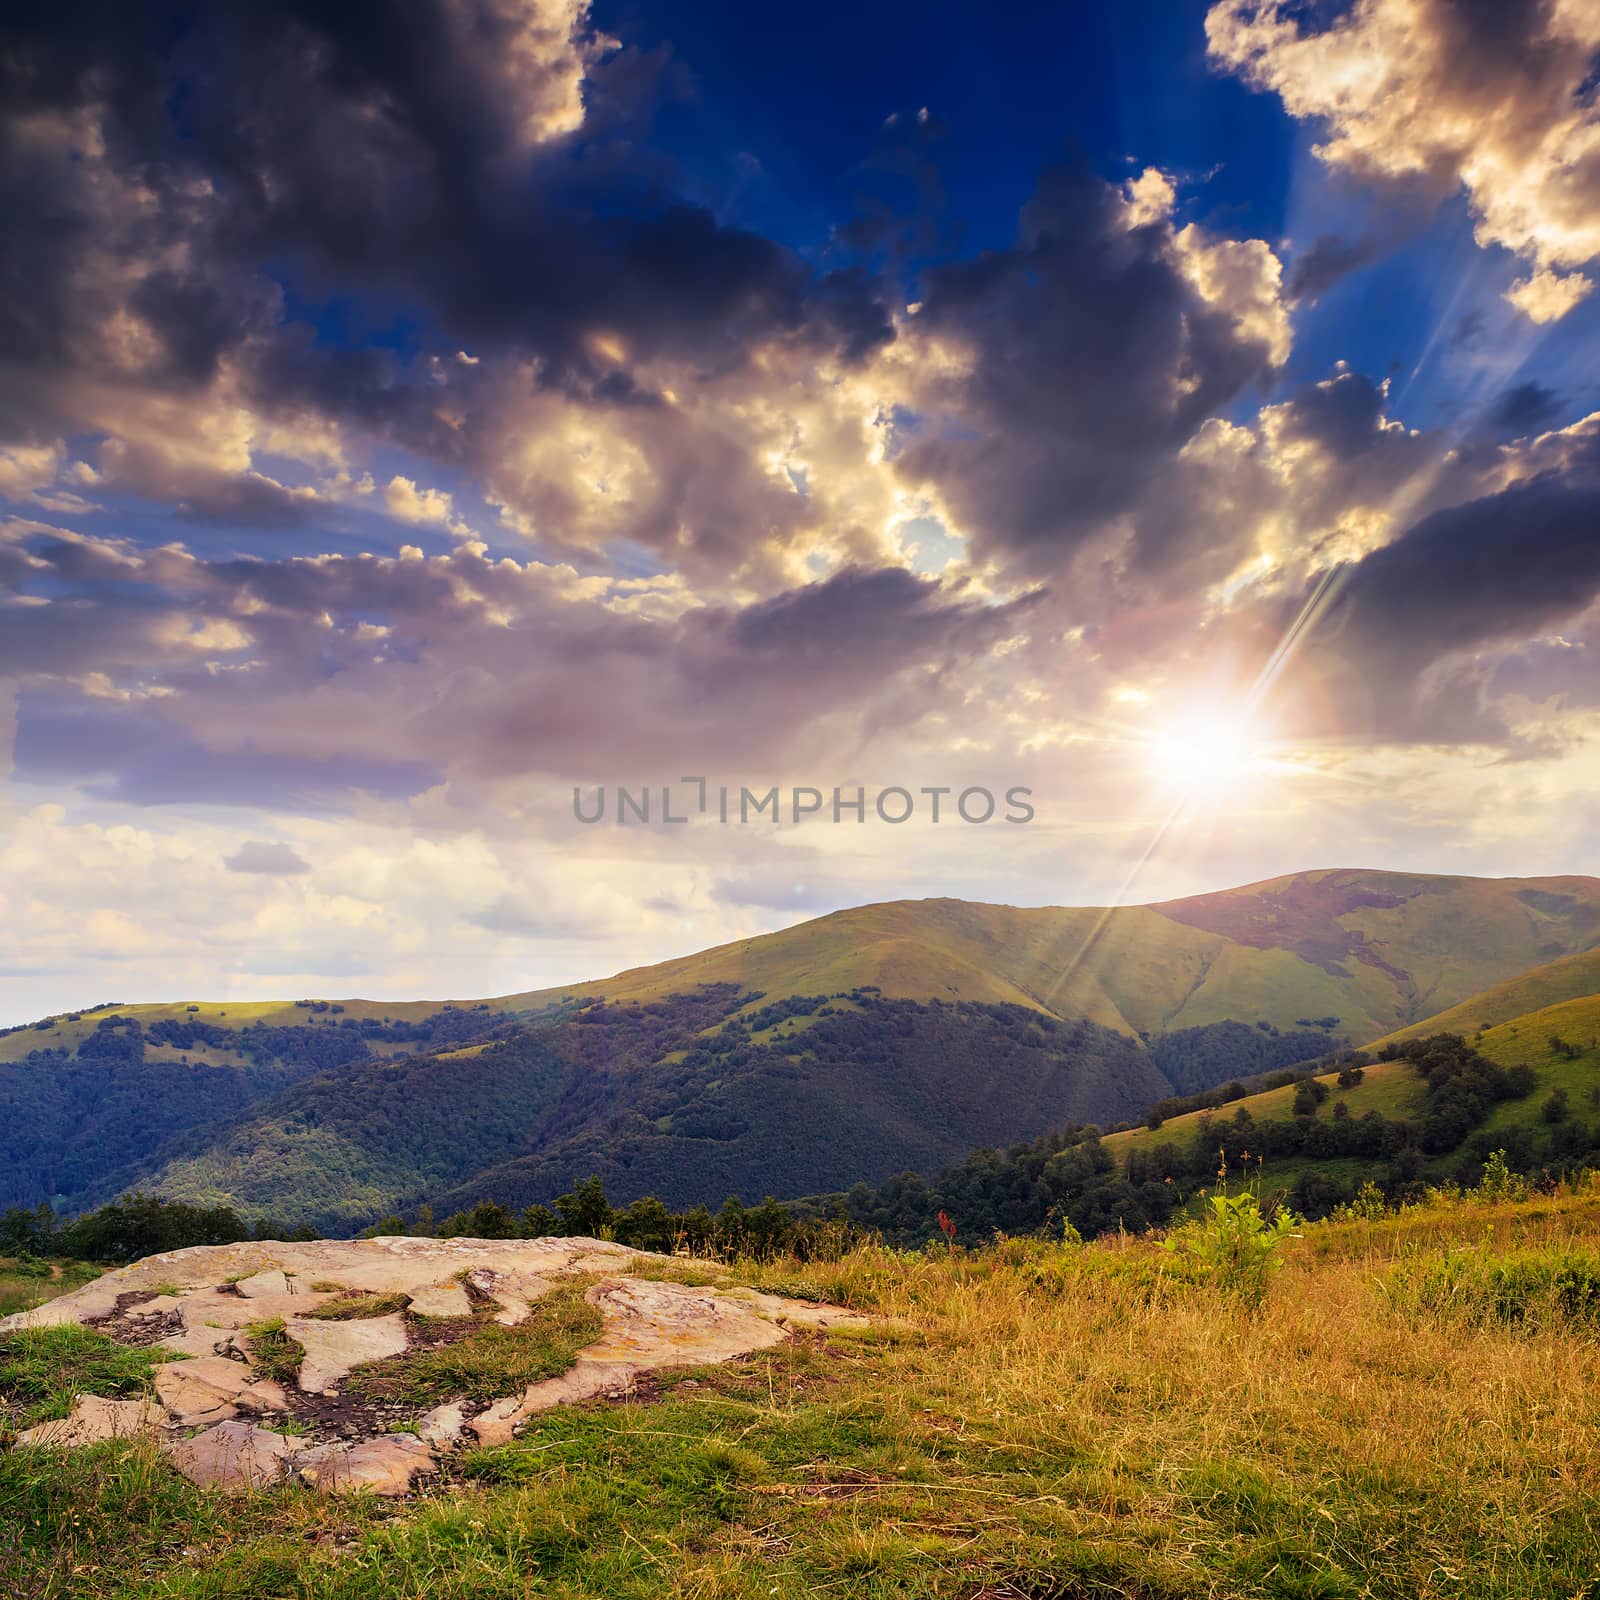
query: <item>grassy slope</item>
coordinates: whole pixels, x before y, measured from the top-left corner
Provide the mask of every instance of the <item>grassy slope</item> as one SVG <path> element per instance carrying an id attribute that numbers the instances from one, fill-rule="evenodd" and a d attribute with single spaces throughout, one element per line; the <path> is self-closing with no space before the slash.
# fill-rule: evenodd
<path id="1" fill-rule="evenodd" d="M 1410 1212 L 1374 1224 L 1316 1225 L 1296 1244 L 1263 1312 L 1174 1279 L 1153 1242 L 1116 1239 L 1081 1253 L 1021 1243 L 951 1259 L 863 1251 L 834 1266 L 740 1268 L 739 1279 L 838 1297 L 900 1317 L 907 1331 L 790 1342 L 732 1365 L 668 1375 L 658 1403 L 565 1408 L 539 1416 L 512 1446 L 468 1455 L 444 1489 L 406 1505 L 327 1500 L 299 1490 L 236 1498 L 198 1493 L 140 1445 L 0 1457 L 0 1571 L 33 1600 L 236 1600 L 276 1594 L 307 1600 L 525 1600 L 529 1596 L 766 1600 L 831 1595 L 884 1599 L 1187 1600 L 1564 1600 L 1588 1592 L 1600 1563 L 1600 1346 L 1589 1329 L 1468 1327 L 1416 1313 L 1388 1288 L 1454 1247 L 1487 1239 L 1496 1250 L 1600 1247 L 1600 1200 L 1592 1196 Z"/>
<path id="2" fill-rule="evenodd" d="M 1557 1088 L 1566 1090 L 1573 1116 L 1593 1120 L 1593 1095 L 1600 1085 L 1600 993 L 1590 993 L 1516 1013 L 1511 1006 L 1600 978 L 1600 952 L 1585 952 L 1540 968 L 1472 998 L 1428 1022 L 1388 1036 L 1396 1040 L 1444 1031 L 1465 1032 L 1476 1048 L 1502 1066 L 1527 1064 L 1536 1070 L 1540 1083 L 1532 1095 L 1497 1106 L 1482 1126 L 1488 1130 L 1528 1127 L 1539 1122 L 1546 1097 Z M 1402 1118 L 1420 1113 L 1423 1088 L 1414 1068 L 1406 1062 L 1377 1062 L 1366 1068 L 1362 1084 L 1339 1090 L 1334 1072 L 1321 1077 L 1333 1092 L 1315 1115 L 1330 1118 L 1335 1104 L 1344 1099 L 1354 1117 L 1375 1109 L 1386 1117 Z M 1104 1143 L 1119 1156 L 1165 1142 L 1188 1144 L 1204 1113 L 1194 1112 L 1167 1120 L 1159 1130 L 1137 1129 L 1109 1136 Z M 1211 1114 L 1223 1120 L 1243 1106 L 1256 1121 L 1290 1120 L 1295 1090 L 1285 1087 L 1241 1099 Z M 1273 1177 L 1274 1187 L 1288 1187 L 1301 1170 L 1313 1165 L 1333 1175 L 1355 1172 L 1353 1162 L 1282 1162 Z M 1549 1047 L 1551 1036 L 1586 1047 L 1576 1060 Z M 1477 1023 L 1500 1017 L 1498 1025 L 1477 1033 Z"/>
<path id="3" fill-rule="evenodd" d="M 736 982 L 776 998 L 876 985 L 891 997 L 1009 1002 L 1093 1020 L 1128 1032 L 1161 1031 L 1231 1018 L 1290 1027 L 1302 1016 L 1337 1015 L 1350 1037 L 1370 1037 L 1413 1022 L 1551 958 L 1582 949 L 1600 937 L 1600 882 L 1587 878 L 1480 879 L 1321 870 L 1152 908 L 1019 908 L 950 900 L 898 901 L 844 910 L 785 930 L 580 984 L 498 997 L 488 1002 L 497 1011 L 522 1010 L 579 994 L 646 1000 L 708 983 Z M 134 1015 L 147 1024 L 167 1017 L 239 1026 L 251 1021 L 280 1025 L 318 1021 L 289 1002 L 226 1002 L 124 1005 L 42 1032 L 30 1029 L 0 1037 L 0 1062 L 45 1045 L 75 1045 L 107 1015 Z M 1374 953 L 1408 975 L 1401 979 L 1362 959 L 1319 963 L 1296 952 L 1327 932 L 1369 940 Z M 450 1001 L 342 1001 L 348 1016 L 419 1020 Z M 1404 904 L 1336 910 L 1339 894 L 1404 896 Z M 1208 910 L 1221 927 L 1249 923 L 1245 942 L 1203 926 Z M 1329 905 L 1308 915 L 1303 901 L 1325 894 Z"/>
<path id="4" fill-rule="evenodd" d="M 1396 1031 L 1388 1037 L 1399 1039 L 1442 1030 L 1472 1036 L 1487 1022 L 1492 1028 L 1565 1001 L 1580 1001 L 1600 993 L 1600 947 L 1579 952 L 1539 966 L 1493 986 L 1422 1022 Z"/>

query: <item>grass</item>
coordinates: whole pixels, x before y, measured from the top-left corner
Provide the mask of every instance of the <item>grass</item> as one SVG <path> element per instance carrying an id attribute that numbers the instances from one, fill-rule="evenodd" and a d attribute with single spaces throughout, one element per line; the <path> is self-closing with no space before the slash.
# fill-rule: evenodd
<path id="1" fill-rule="evenodd" d="M 533 1383 L 565 1373 L 579 1349 L 600 1337 L 601 1314 L 584 1299 L 582 1286 L 575 1285 L 557 1290 L 538 1302 L 529 1318 L 513 1327 L 483 1320 L 459 1341 L 419 1349 L 354 1372 L 346 1383 L 351 1392 L 375 1399 L 425 1405 L 458 1398 L 486 1401 L 513 1394 Z"/>
<path id="2" fill-rule="evenodd" d="M 0 1336 L 0 1437 L 67 1415 L 74 1395 L 85 1391 L 107 1398 L 127 1398 L 144 1392 L 154 1370 L 166 1357 L 165 1351 L 124 1347 L 94 1329 L 69 1324 L 55 1327 L 25 1329 Z"/>
<path id="3" fill-rule="evenodd" d="M 309 1318 L 329 1320 L 349 1320 L 373 1318 L 404 1310 L 409 1303 L 409 1296 L 399 1292 L 374 1292 L 351 1290 L 339 1294 L 304 1313 Z"/>
<path id="4" fill-rule="evenodd" d="M 102 1269 L 84 1262 L 47 1260 L 25 1257 L 0 1257 L 0 1317 L 32 1309 L 59 1295 L 81 1286 L 99 1276 Z"/>
<path id="5" fill-rule="evenodd" d="M 1600 1337 L 1581 1316 L 1457 1319 L 1402 1300 L 1387 1285 L 1470 1247 L 1488 1259 L 1533 1262 L 1600 1250 L 1600 1192 L 1586 1190 L 1513 1202 L 1443 1201 L 1368 1221 L 1311 1224 L 1289 1244 L 1262 1311 L 1175 1272 L 1154 1241 L 1128 1238 L 1074 1250 L 1025 1239 L 951 1257 L 862 1249 L 836 1263 L 737 1265 L 735 1277 L 765 1288 L 802 1275 L 828 1296 L 886 1312 L 910 1332 L 802 1339 L 725 1366 L 664 1375 L 657 1403 L 561 1408 L 536 1418 L 515 1444 L 467 1455 L 443 1490 L 409 1503 L 331 1502 L 297 1490 L 236 1499 L 200 1494 L 138 1444 L 0 1456 L 0 1573 L 35 1600 L 231 1600 L 280 1595 L 301 1600 L 525 1600 L 531 1596 L 625 1600 L 797 1600 L 801 1597 L 1101 1600 L 1511 1600 L 1591 1594 L 1600 1563 Z"/>
<path id="6" fill-rule="evenodd" d="M 250 1324 L 244 1331 L 245 1346 L 249 1353 L 251 1369 L 258 1375 L 286 1385 L 291 1384 L 296 1380 L 304 1353 L 303 1348 L 288 1333 L 282 1317 L 273 1317 Z"/>

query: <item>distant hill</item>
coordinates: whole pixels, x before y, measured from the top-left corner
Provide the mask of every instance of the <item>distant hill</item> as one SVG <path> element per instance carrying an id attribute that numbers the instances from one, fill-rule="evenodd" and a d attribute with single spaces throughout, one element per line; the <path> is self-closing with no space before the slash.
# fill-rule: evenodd
<path id="1" fill-rule="evenodd" d="M 676 1204 L 806 1193 L 938 1166 L 979 1145 L 1028 1139 L 1070 1120 L 1106 1124 L 1140 1118 L 1151 1102 L 1314 1058 L 1340 1046 L 1403 1030 L 1540 970 L 1600 961 L 1600 882 L 1585 877 L 1483 880 L 1331 869 L 1152 906 L 1026 909 L 937 899 L 869 905 L 595 982 L 478 1001 L 389 1003 L 360 1000 L 105 1006 L 0 1035 L 0 1204 L 93 1205 L 133 1185 L 327 1226 L 352 1225 L 425 1198 L 447 1205 L 488 1195 L 525 1205 L 598 1170 L 616 1199 L 654 1191 Z"/>
<path id="2" fill-rule="evenodd" d="M 1424 1021 L 1397 1030 L 1388 1038 L 1401 1039 L 1423 1032 L 1449 1031 L 1467 1034 L 1515 1020 L 1558 1003 L 1585 1000 L 1600 993 L 1600 948 L 1592 948 L 1552 961 L 1493 986 Z"/>

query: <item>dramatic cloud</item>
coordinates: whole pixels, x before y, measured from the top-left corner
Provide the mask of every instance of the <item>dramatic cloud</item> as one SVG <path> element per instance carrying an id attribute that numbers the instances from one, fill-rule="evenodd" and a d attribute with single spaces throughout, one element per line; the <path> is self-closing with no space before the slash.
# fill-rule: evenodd
<path id="1" fill-rule="evenodd" d="M 1577 753 L 1594 728 L 1596 417 L 1582 361 L 1555 350 L 1519 366 L 1499 334 L 1520 318 L 1464 285 L 1431 360 L 1468 382 L 1440 385 L 1390 362 L 1390 296 L 1319 295 L 1395 247 L 1395 228 L 1292 210 L 1310 244 L 1260 238 L 1278 196 L 1243 211 L 1227 174 L 1232 153 L 1125 165 L 1121 143 L 994 189 L 1018 198 L 967 233 L 939 162 L 972 134 L 912 111 L 890 119 L 855 212 L 741 203 L 762 157 L 741 152 L 733 187 L 685 154 L 688 69 L 603 35 L 576 0 L 270 0 L 246 7 L 70 0 L 0 21 L 0 959 L 62 1000 L 152 991 L 529 987 L 759 931 L 828 906 L 892 894 L 1095 899 L 1120 892 L 1174 803 L 1160 751 L 1188 729 L 1259 715 L 1278 745 L 1201 853 L 1162 856 L 1165 894 L 1470 830 L 1425 774 L 1449 760 L 1463 794 L 1477 763 L 1535 771 L 1566 804 L 1592 777 Z M 1546 318 L 1582 294 L 1595 234 L 1593 7 L 1361 0 L 1315 24 L 1290 6 L 1215 5 L 1212 58 L 1318 120 L 1326 163 L 1431 203 L 1406 221 L 1414 242 L 1435 200 L 1462 191 L 1481 236 L 1524 262 L 1515 302 Z M 1040 806 L 1004 847 L 960 827 L 597 828 L 572 815 L 573 786 L 710 782 L 1031 786 Z M 1535 780 L 1502 775 L 1471 791 L 1499 802 Z M 1484 851 L 1510 847 L 1512 820 L 1477 825 Z"/>
<path id="2" fill-rule="evenodd" d="M 1589 0 L 1362 0 L 1317 26 L 1306 22 L 1302 9 L 1279 0 L 1221 0 L 1207 14 L 1206 29 L 1212 59 L 1280 97 L 1291 116 L 1316 119 L 1326 134 L 1316 150 L 1323 161 L 1361 177 L 1418 184 L 1438 199 L 1463 188 L 1473 209 L 1480 243 L 1504 246 L 1532 269 L 1507 294 L 1536 323 L 1561 317 L 1594 287 L 1583 268 L 1600 254 L 1600 107 L 1593 68 L 1600 45 L 1600 9 Z"/>
<path id="3" fill-rule="evenodd" d="M 1076 168 L 1050 171 L 1024 212 L 1016 247 L 930 271 L 917 313 L 902 329 L 912 367 L 896 470 L 905 483 L 933 488 L 979 552 L 1040 574 L 1060 570 L 1081 544 L 1134 504 L 1152 470 L 1181 451 L 1210 416 L 1287 357 L 1289 341 L 1277 260 L 1262 243 L 1212 240 L 1193 225 L 1176 230 L 1169 217 L 1174 192 L 1154 171 L 1121 194 Z"/>

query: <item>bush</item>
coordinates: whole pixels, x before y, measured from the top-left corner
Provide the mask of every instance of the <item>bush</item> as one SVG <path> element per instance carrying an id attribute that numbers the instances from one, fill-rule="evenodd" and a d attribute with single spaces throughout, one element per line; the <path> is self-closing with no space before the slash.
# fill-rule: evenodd
<path id="1" fill-rule="evenodd" d="M 1472 1326 L 1496 1323 L 1533 1329 L 1563 1323 L 1600 1324 L 1600 1256 L 1564 1246 L 1498 1256 L 1481 1247 L 1458 1250 L 1423 1265 L 1398 1268 L 1390 1283 L 1396 1299 L 1425 1314 L 1462 1320 Z"/>
<path id="2" fill-rule="evenodd" d="M 1220 1194 L 1210 1197 L 1204 1216 L 1175 1230 L 1163 1243 L 1162 1249 L 1183 1259 L 1217 1287 L 1257 1305 L 1265 1299 L 1272 1277 L 1283 1265 L 1282 1246 L 1288 1239 L 1297 1237 L 1301 1219 L 1285 1207 L 1268 1216 L 1262 1214 L 1255 1194 L 1247 1192 L 1235 1196 Z"/>

